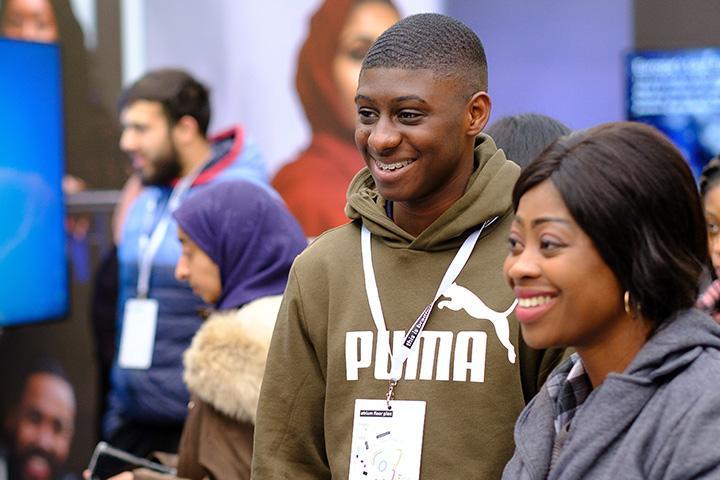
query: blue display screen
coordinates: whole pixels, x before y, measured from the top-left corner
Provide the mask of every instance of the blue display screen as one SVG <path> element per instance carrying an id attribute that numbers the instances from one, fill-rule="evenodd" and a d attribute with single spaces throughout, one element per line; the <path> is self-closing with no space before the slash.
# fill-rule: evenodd
<path id="1" fill-rule="evenodd" d="M 68 306 L 68 277 L 65 251 L 64 210 L 61 186 L 64 164 L 60 52 L 56 45 L 34 43 L 0 38 L 0 326 L 6 326 L 39 322 L 58 318 L 66 314 Z"/>
<path id="2" fill-rule="evenodd" d="M 639 52 L 629 55 L 627 59 L 628 83 L 628 118 L 653 125 L 665 133 L 683 153 L 697 178 L 706 163 L 720 152 L 720 49 L 715 48 L 657 51 Z"/>

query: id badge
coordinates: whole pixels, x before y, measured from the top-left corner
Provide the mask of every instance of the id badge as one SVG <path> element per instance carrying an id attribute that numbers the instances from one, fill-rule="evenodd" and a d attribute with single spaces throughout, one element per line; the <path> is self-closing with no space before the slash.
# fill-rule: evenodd
<path id="1" fill-rule="evenodd" d="M 125 305 L 124 317 L 118 359 L 119 367 L 133 369 L 146 369 L 150 367 L 152 360 L 157 322 L 158 302 L 154 299 L 138 299 L 134 298 L 128 300 Z"/>
<path id="2" fill-rule="evenodd" d="M 349 480 L 391 480 L 395 479 L 416 480 L 420 478 L 421 455 L 426 401 L 418 401 L 390 400 L 390 410 L 386 400 L 357 399 L 355 403 L 349 476 Z"/>

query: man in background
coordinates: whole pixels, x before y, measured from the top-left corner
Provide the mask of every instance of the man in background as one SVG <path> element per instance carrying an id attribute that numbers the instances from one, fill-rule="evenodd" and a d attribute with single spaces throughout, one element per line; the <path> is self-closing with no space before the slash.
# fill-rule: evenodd
<path id="1" fill-rule="evenodd" d="M 53 362 L 48 361 L 35 366 L 25 375 L 20 391 L 16 397 L 9 413 L 5 420 L 3 445 L 0 449 L 0 480 L 44 480 L 59 479 L 68 480 L 76 477 L 63 472 L 74 434 L 76 413 L 76 404 L 74 390 L 61 368 Z"/>
<path id="2" fill-rule="evenodd" d="M 135 192 L 126 193 L 120 206 L 118 257 L 119 270 L 117 352 L 112 368 L 107 410 L 103 422 L 103 438 L 112 445 L 140 456 L 146 456 L 154 451 L 176 452 L 190 396 L 182 380 L 182 355 L 202 321 L 198 313 L 204 306 L 187 285 L 174 279 L 174 268 L 181 250 L 172 213 L 184 199 L 211 184 L 240 177 L 268 188 L 264 163 L 258 151 L 239 126 L 212 137 L 207 135 L 210 118 L 209 94 L 206 87 L 182 70 L 164 69 L 148 73 L 124 91 L 119 102 L 120 118 L 123 130 L 119 146 L 131 157 L 139 185 Z"/>

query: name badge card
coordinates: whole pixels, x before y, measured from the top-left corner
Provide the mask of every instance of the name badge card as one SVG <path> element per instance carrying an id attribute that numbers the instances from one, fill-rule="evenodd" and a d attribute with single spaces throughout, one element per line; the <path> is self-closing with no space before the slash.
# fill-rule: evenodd
<path id="1" fill-rule="evenodd" d="M 150 367 L 152 360 L 157 322 L 158 302 L 154 299 L 129 299 L 125 305 L 124 319 L 119 350 L 118 363 L 120 367 L 132 369 L 146 369 Z"/>
<path id="2" fill-rule="evenodd" d="M 389 409 L 387 400 L 356 399 L 355 406 L 349 476 L 349 480 L 418 480 L 420 476 L 421 455 L 426 401 L 411 401 L 391 400 Z"/>

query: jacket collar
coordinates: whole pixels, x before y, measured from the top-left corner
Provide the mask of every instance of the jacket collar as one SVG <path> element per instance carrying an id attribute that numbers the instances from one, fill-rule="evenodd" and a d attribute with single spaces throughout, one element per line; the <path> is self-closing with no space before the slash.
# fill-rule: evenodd
<path id="1" fill-rule="evenodd" d="M 254 423 L 260 389 L 270 340 L 282 297 L 282 295 L 259 298 L 238 310 L 214 311 L 194 336 L 190 346 L 184 355 L 184 381 L 192 393 L 222 413 L 234 419 Z"/>

